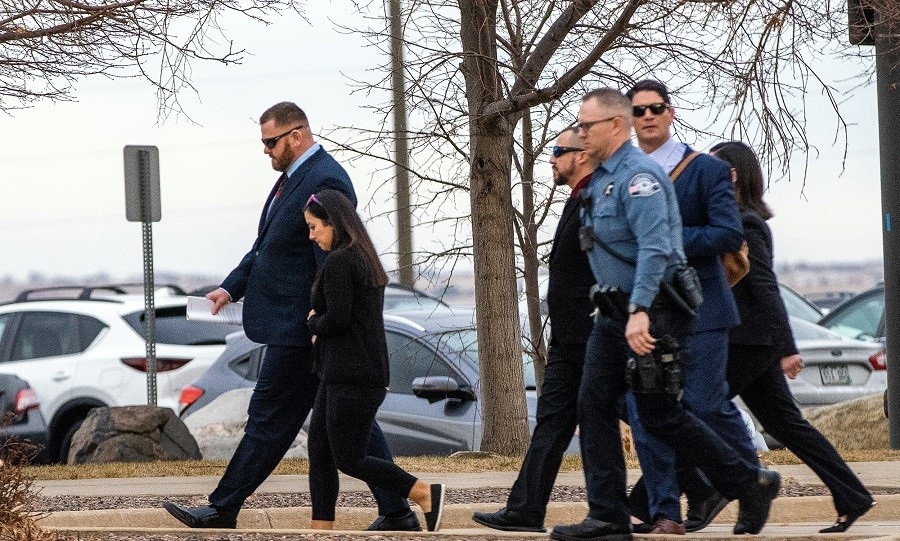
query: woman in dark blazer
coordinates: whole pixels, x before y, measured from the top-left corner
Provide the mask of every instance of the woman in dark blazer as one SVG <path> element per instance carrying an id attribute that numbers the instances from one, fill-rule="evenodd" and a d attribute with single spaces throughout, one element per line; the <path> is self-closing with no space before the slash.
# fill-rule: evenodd
<path id="1" fill-rule="evenodd" d="M 388 279 L 369 236 L 351 201 L 337 190 L 323 190 L 309 197 L 304 213 L 311 237 L 328 254 L 313 283 L 308 325 L 313 338 L 313 368 L 320 380 L 311 418 L 308 442 L 312 507 L 312 529 L 332 529 L 339 486 L 338 470 L 376 486 L 412 499 L 423 511 L 429 532 L 439 528 L 444 495 L 444 485 L 423 483 L 392 462 L 367 455 L 366 450 L 373 420 L 385 396 L 389 378 L 388 357 L 383 317 L 384 290 Z"/>
<path id="2" fill-rule="evenodd" d="M 762 199 L 764 186 L 762 170 L 754 151 L 742 142 L 731 141 L 714 145 L 710 153 L 730 163 L 746 239 L 749 247 L 750 270 L 748 274 L 732 288 L 742 323 L 729 333 L 728 383 L 732 397 L 738 394 L 767 431 L 809 466 L 830 490 L 838 516 L 836 523 L 819 533 L 837 533 L 845 531 L 875 504 L 871 495 L 849 468 L 828 440 L 805 419 L 795 403 L 784 376 L 794 379 L 804 365 L 798 353 L 773 268 L 773 243 L 770 229 L 766 222 L 773 214 Z"/>

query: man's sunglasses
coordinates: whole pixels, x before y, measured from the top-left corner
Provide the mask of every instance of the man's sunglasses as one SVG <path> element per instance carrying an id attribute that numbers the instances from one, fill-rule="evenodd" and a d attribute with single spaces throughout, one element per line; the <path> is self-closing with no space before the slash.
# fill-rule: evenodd
<path id="1" fill-rule="evenodd" d="M 644 105 L 633 105 L 633 117 L 638 118 L 644 116 L 646 111 L 649 109 L 652 114 L 656 115 L 660 115 L 668 109 L 669 105 L 663 102 Z"/>
<path id="2" fill-rule="evenodd" d="M 579 151 L 583 151 L 583 148 L 572 147 L 558 146 L 552 146 L 552 155 L 554 158 L 558 158 L 570 152 Z"/>
<path id="3" fill-rule="evenodd" d="M 294 131 L 301 129 L 305 127 L 304 125 L 299 125 L 279 135 L 269 138 L 261 139 L 261 142 L 269 149 L 274 149 L 280 139 L 288 135 Z"/>

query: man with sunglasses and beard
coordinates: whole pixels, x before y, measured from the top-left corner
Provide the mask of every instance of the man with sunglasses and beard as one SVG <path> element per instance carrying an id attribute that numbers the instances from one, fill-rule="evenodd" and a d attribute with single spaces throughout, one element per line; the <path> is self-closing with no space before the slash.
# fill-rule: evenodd
<path id="1" fill-rule="evenodd" d="M 311 307 L 311 286 L 319 265 L 326 256 L 310 239 L 304 209 L 311 195 L 325 189 L 339 190 L 356 205 L 356 197 L 350 178 L 342 166 L 315 141 L 306 114 L 295 103 L 281 102 L 271 107 L 260 116 L 261 142 L 274 170 L 282 173 L 266 200 L 260 219 L 257 237 L 250 250 L 217 289 L 206 295 L 213 303 L 212 313 L 216 314 L 227 303 L 243 298 L 243 328 L 248 338 L 267 347 L 248 408 L 248 418 L 244 434 L 207 506 L 189 508 L 166 500 L 163 508 L 190 528 L 235 528 L 237 516 L 243 503 L 274 470 L 298 435 L 312 407 L 319 381 L 311 369 L 311 339 L 306 320 Z M 404 499 L 392 493 L 372 488 L 381 515 L 368 529 L 420 531 L 419 521 Z M 387 443 L 377 422 L 373 422 L 368 454 L 388 460 L 392 459 Z"/>
<path id="2" fill-rule="evenodd" d="M 583 143 L 575 128 L 568 128 L 559 134 L 550 159 L 554 183 L 558 186 L 568 186 L 571 191 L 560 216 L 548 261 L 549 277 L 547 296 L 551 334 L 546 368 L 537 407 L 537 423 L 519 474 L 510 491 L 506 506 L 495 512 L 475 512 L 473 518 L 474 522 L 502 531 L 545 532 L 544 521 L 547 506 L 564 453 L 571 441 L 577 425 L 577 401 L 584 361 L 586 344 L 593 325 L 591 314 L 594 308 L 589 298 L 590 287 L 595 283 L 586 255 L 579 246 L 579 195 L 588 182 L 597 163 L 584 151 Z"/>
<path id="3" fill-rule="evenodd" d="M 722 253 L 738 250 L 743 241 L 743 230 L 728 164 L 707 154 L 696 153 L 687 145 L 672 137 L 671 128 L 676 116 L 668 90 L 662 82 L 648 79 L 636 82 L 626 94 L 632 103 L 634 128 L 640 148 L 671 176 L 675 172 L 674 186 L 682 219 L 684 249 L 690 266 L 696 269 L 701 282 L 703 301 L 698 308 L 694 333 L 687 337 L 684 373 L 684 400 L 692 412 L 716 432 L 749 463 L 759 465 L 757 453 L 740 413 L 730 400 L 726 376 L 729 330 L 739 324 L 738 311 L 721 263 Z M 673 450 L 648 433 L 637 417 L 633 393 L 628 393 L 626 399 L 629 419 L 644 478 L 638 482 L 630 497 L 632 513 L 646 522 L 635 530 L 659 534 L 683 534 L 704 528 L 729 501 L 712 489 L 696 470 L 677 470 Z M 680 491 L 685 491 L 689 498 L 687 520 L 681 524 Z M 734 533 L 744 533 L 740 515 Z"/>

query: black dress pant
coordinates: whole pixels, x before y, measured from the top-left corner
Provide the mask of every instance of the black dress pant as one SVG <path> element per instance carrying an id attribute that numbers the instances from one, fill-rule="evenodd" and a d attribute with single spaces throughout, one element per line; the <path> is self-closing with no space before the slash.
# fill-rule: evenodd
<path id="1" fill-rule="evenodd" d="M 625 322 L 599 317 L 588 342 L 578 405 L 581 444 L 589 508 L 588 517 L 619 525 L 631 523 L 626 493 L 626 472 L 619 425 L 626 385 L 626 360 L 633 355 L 624 336 Z M 639 417 L 649 432 L 672 447 L 679 461 L 691 467 L 700 467 L 722 494 L 735 499 L 743 497 L 758 477 L 759 469 L 746 461 L 705 424 L 692 414 L 673 396 L 661 393 L 635 393 Z M 682 341 L 687 332 L 673 329 L 672 334 Z"/>
<path id="2" fill-rule="evenodd" d="M 248 407 L 248 419 L 244 434 L 217 487 L 209 496 L 209 503 L 218 509 L 236 513 L 281 461 L 302 428 L 312 407 L 318 385 L 318 379 L 311 369 L 309 347 L 282 346 L 268 345 L 261 365 L 259 377 Z M 371 487 L 379 508 L 379 514 L 384 515 L 408 509 L 408 501 L 393 494 Z M 390 452 L 379 426 L 369 419 L 372 435 L 372 454 L 391 460 Z"/>
<path id="3" fill-rule="evenodd" d="M 523 464 L 509 494 L 506 507 L 511 510 L 543 521 L 546 513 L 546 508 L 566 449 L 572 440 L 578 421 L 577 412 L 578 390 L 581 383 L 586 344 L 561 344 L 551 339 L 543 383 L 537 405 L 536 424 Z"/>
<path id="4" fill-rule="evenodd" d="M 312 504 L 312 520 L 333 521 L 339 488 L 338 470 L 346 474 L 364 481 L 370 485 L 389 491 L 399 498 L 406 498 L 417 479 L 391 461 L 375 457 L 367 454 L 372 424 L 386 393 L 385 387 L 371 388 L 320 382 L 311 419 L 308 442 L 309 458 L 309 480 Z"/>
<path id="5" fill-rule="evenodd" d="M 731 344 L 729 348 L 729 384 L 732 395 L 739 395 L 767 432 L 774 437 L 812 469 L 830 491 L 838 515 L 855 514 L 867 509 L 873 500 L 872 496 L 850 469 L 831 443 L 805 419 L 795 403 L 780 366 L 780 359 L 774 359 L 773 349 L 769 346 L 748 346 Z M 747 370 L 746 367 L 764 367 L 764 370 Z"/>

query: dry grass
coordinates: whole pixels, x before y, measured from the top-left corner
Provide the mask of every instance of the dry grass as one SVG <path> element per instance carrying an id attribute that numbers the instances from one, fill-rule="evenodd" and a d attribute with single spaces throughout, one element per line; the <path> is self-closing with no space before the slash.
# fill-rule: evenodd
<path id="1" fill-rule="evenodd" d="M 37 525 L 36 520 L 40 516 L 28 510 L 35 493 L 31 490 L 32 480 L 24 466 L 35 454 L 37 449 L 32 446 L 20 443 L 3 442 L 0 446 L 0 477 L 0 539 L 8 539 L 20 541 L 53 541 L 59 539 L 55 533 L 44 531 Z"/>
<path id="2" fill-rule="evenodd" d="M 837 447 L 843 457 L 849 461 L 889 461 L 900 460 L 900 451 L 888 449 L 888 426 L 882 408 L 881 395 L 821 408 L 812 409 L 804 412 L 810 420 Z M 27 473 L 37 480 L 138 477 L 147 476 L 194 476 L 198 475 L 221 476 L 227 463 L 223 460 L 143 463 L 90 464 L 74 466 L 34 466 L 27 468 Z M 407 470 L 418 472 L 454 472 L 463 473 L 493 471 L 517 471 L 521 464 L 521 457 L 505 457 L 481 453 L 460 453 L 449 457 L 397 457 L 397 462 Z M 284 459 L 276 469 L 275 474 L 308 474 L 308 462 L 302 459 Z M 777 450 L 764 453 L 761 458 L 768 464 L 796 464 L 801 462 L 787 450 Z M 628 468 L 638 467 L 637 458 L 632 449 L 630 431 L 623 424 L 623 445 Z M 574 471 L 583 467 L 579 456 L 565 457 L 561 470 Z"/>

